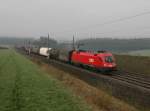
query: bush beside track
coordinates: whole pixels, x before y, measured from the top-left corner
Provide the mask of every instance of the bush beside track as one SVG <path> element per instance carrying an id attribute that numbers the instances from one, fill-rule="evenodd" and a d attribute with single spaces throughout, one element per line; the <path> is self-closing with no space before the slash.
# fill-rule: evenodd
<path id="1" fill-rule="evenodd" d="M 82 103 L 71 94 L 64 88 L 55 80 L 45 74 L 40 70 L 39 71 L 38 67 L 26 59 L 22 56 L 11 50 L 4 50 L 0 51 L 0 111 L 87 111 L 90 109 Z"/>

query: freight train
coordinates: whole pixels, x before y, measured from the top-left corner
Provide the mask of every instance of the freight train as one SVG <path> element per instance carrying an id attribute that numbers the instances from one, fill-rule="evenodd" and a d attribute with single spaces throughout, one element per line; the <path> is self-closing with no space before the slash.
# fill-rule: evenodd
<path id="1" fill-rule="evenodd" d="M 59 48 L 49 48 L 43 47 L 37 48 L 39 47 L 34 47 L 30 49 L 30 52 L 33 53 L 41 55 L 46 57 L 50 59 L 53 59 L 65 62 L 76 65 L 84 67 L 86 67 L 98 70 L 99 71 L 105 72 L 108 71 L 113 71 L 117 70 L 117 66 L 115 60 L 115 59 L 112 53 L 107 51 L 98 51 L 96 52 L 84 50 L 70 50 L 63 48 L 65 49 Z"/>
<path id="2" fill-rule="evenodd" d="M 113 54 L 107 51 L 98 51 L 96 52 L 84 50 L 65 50 L 51 49 L 50 54 L 49 53 L 50 57 L 48 58 L 53 59 L 60 60 L 66 62 L 76 65 L 86 67 L 95 69 L 101 71 L 105 72 L 106 71 L 113 71 L 117 70 L 117 66 Z"/>

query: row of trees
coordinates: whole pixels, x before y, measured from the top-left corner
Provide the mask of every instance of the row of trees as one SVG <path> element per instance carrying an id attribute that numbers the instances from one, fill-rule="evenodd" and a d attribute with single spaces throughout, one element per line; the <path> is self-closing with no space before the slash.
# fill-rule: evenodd
<path id="1" fill-rule="evenodd" d="M 84 44 L 79 46 L 80 49 L 93 50 L 109 50 L 115 52 L 125 52 L 129 51 L 136 50 L 150 49 L 150 38 L 142 39 L 113 39 L 98 38 L 94 39 L 85 39 L 77 41 L 76 42 L 75 44 Z M 53 48 L 58 47 L 64 48 L 63 47 L 73 48 L 73 44 L 71 43 L 58 43 L 55 39 L 49 38 L 48 40 L 48 37 L 43 37 L 43 36 L 38 39 L 29 38 L 25 38 L 5 37 L 0 37 L 0 44 L 3 45 L 25 45 L 29 46 L 30 45 L 40 47 L 48 47 L 48 46 Z"/>
<path id="2" fill-rule="evenodd" d="M 51 38 L 48 39 L 47 37 L 42 37 L 44 36 L 40 37 L 39 39 L 27 38 L 23 38 L 9 37 L 0 37 L 0 45 L 7 45 L 12 46 L 17 45 L 24 46 L 22 45 L 30 46 L 28 45 L 32 46 L 47 47 L 47 46 L 52 47 L 56 47 L 57 45 L 57 41 Z"/>
<path id="3" fill-rule="evenodd" d="M 113 39 L 97 38 L 95 39 L 86 39 L 77 41 L 78 43 L 82 43 L 85 44 L 81 47 L 79 47 L 83 49 L 98 50 L 109 50 L 115 52 L 125 52 L 135 50 L 137 50 L 150 49 L 150 38 L 136 39 Z"/>
<path id="4" fill-rule="evenodd" d="M 44 36 L 40 37 L 40 39 L 36 40 L 34 40 L 32 44 L 36 46 L 45 47 L 53 47 L 51 48 L 56 47 L 57 47 L 57 41 L 55 39 L 49 38 L 48 40 L 48 37 L 42 37 Z"/>

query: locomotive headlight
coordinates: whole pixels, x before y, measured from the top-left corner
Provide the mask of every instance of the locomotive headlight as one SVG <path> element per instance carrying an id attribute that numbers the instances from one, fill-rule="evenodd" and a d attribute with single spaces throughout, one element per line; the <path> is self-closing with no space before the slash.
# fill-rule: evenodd
<path id="1" fill-rule="evenodd" d="M 112 67 L 112 64 L 110 64 L 109 67 Z"/>
<path id="2" fill-rule="evenodd" d="M 104 64 L 104 67 L 112 67 L 114 65 L 110 64 Z"/>
<path id="3" fill-rule="evenodd" d="M 106 66 L 108 65 L 104 63 L 104 66 Z"/>

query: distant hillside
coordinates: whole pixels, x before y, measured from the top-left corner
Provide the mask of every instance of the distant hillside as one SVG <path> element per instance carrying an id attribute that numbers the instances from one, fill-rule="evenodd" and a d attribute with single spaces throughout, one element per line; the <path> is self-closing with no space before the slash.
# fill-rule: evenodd
<path id="1" fill-rule="evenodd" d="M 126 52 L 136 50 L 150 49 L 150 38 L 142 39 L 107 39 L 98 38 L 94 39 L 86 39 L 77 41 L 77 43 L 83 43 L 84 45 L 80 47 L 80 49 L 84 49 L 97 50 L 108 50 L 116 52 Z"/>
<path id="2" fill-rule="evenodd" d="M 42 47 L 48 46 L 48 41 L 46 37 L 40 37 L 39 39 L 29 38 L 24 38 L 10 37 L 0 37 L 0 45 L 7 45 L 11 46 L 18 45 L 31 45 L 40 46 L 44 46 Z M 49 40 L 49 47 L 56 47 L 57 43 L 57 41 L 51 38 Z"/>
<path id="3" fill-rule="evenodd" d="M 58 47 L 57 46 L 57 41 L 55 39 L 49 38 L 49 43 L 47 37 L 40 37 L 40 39 L 36 40 L 35 39 L 32 43 L 32 45 L 37 46 L 47 47 L 48 46 L 52 48 Z"/>
<path id="4" fill-rule="evenodd" d="M 138 50 L 136 51 L 130 51 L 127 53 L 122 53 L 125 54 L 138 56 L 150 56 L 150 50 Z"/>
<path id="5" fill-rule="evenodd" d="M 97 38 L 93 39 L 85 39 L 77 41 L 76 45 L 77 44 L 85 44 L 80 46 L 80 49 L 95 50 L 107 50 L 115 52 L 126 52 L 140 50 L 150 49 L 150 38 L 142 39 L 110 39 L 100 38 Z M 58 42 L 50 37 L 49 42 L 48 44 L 47 39 L 46 37 L 42 37 L 38 39 L 29 38 L 25 38 L 7 37 L 0 37 L 0 45 L 30 45 L 28 44 L 39 46 L 48 46 L 49 43 L 49 47 L 62 47 L 60 48 L 67 47 L 72 48 L 72 43 L 62 43 L 58 45 Z"/>
<path id="6" fill-rule="evenodd" d="M 31 38 L 24 38 L 10 37 L 0 37 L 0 45 L 20 45 L 25 43 L 26 42 L 30 42 L 28 41 L 32 42 L 34 40 Z"/>

